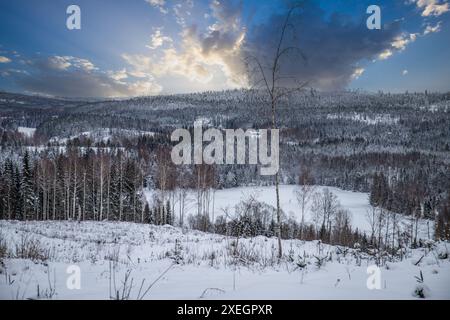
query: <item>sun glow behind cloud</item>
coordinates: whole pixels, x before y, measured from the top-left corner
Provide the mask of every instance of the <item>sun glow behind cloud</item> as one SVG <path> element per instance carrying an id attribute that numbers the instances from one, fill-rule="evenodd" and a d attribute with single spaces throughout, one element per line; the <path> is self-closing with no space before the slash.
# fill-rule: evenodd
<path id="1" fill-rule="evenodd" d="M 227 83 L 221 83 L 223 88 L 232 88 L 246 86 L 246 78 L 242 63 L 241 49 L 245 39 L 245 29 L 241 24 L 240 18 L 241 14 L 241 5 L 235 5 L 230 2 L 220 2 L 216 0 L 211 2 L 207 15 L 215 20 L 202 31 L 196 24 L 187 25 L 188 13 L 182 14 L 177 4 L 173 8 L 180 28 L 178 45 L 169 37 L 162 34 L 161 29 L 157 29 L 151 38 L 151 44 L 146 46 L 150 49 L 160 48 L 159 52 L 151 52 L 147 54 L 132 54 L 126 53 L 122 55 L 131 68 L 130 73 L 140 77 L 151 75 L 157 77 L 171 76 L 172 75 L 185 78 L 189 81 L 205 85 L 215 81 L 222 81 L 224 77 Z M 222 73 L 222 77 L 217 75 L 218 71 Z M 192 6 L 193 2 L 187 5 Z M 163 43 L 168 46 L 163 47 Z"/>

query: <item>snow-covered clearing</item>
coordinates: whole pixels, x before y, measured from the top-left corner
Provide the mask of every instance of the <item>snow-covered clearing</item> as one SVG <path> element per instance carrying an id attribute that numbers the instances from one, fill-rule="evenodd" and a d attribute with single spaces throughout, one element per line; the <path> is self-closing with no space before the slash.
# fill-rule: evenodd
<path id="1" fill-rule="evenodd" d="M 18 132 L 22 133 L 23 134 L 28 137 L 33 137 L 35 133 L 36 129 L 37 128 L 22 127 L 18 127 Z"/>
<path id="2" fill-rule="evenodd" d="M 68 137 L 54 137 L 49 140 L 51 143 L 66 144 L 70 140 L 78 138 L 89 138 L 96 142 L 102 142 L 106 143 L 110 140 L 115 136 L 127 136 L 131 137 L 140 136 L 154 136 L 155 133 L 150 131 L 134 130 L 114 128 L 100 128 L 95 130 L 82 132 Z"/>
<path id="3" fill-rule="evenodd" d="M 98 222 L 32 222 L 0 221 L 1 244 L 7 251 L 0 270 L 0 299 L 108 299 L 119 291 L 118 298 L 169 299 L 402 299 L 414 299 L 412 293 L 418 284 L 414 276 L 419 276 L 421 271 L 431 299 L 450 299 L 450 262 L 448 255 L 449 243 L 436 243 L 432 247 L 409 250 L 405 260 L 389 263 L 381 268 L 380 289 L 368 290 L 367 285 L 367 267 L 374 263 L 364 254 L 352 249 L 345 252 L 336 247 L 321 244 L 316 241 L 283 240 L 285 259 L 279 264 L 276 257 L 276 239 L 261 237 L 238 240 L 239 255 L 233 255 L 236 239 L 195 231 L 188 231 L 169 226 L 156 226 L 130 223 Z M 68 267 L 74 265 L 80 268 L 81 288 L 70 290 L 66 284 L 72 273 L 67 273 Z M 298 262 L 304 265 L 303 271 L 297 268 Z M 155 284 L 147 291 L 148 286 L 156 280 Z M 318 267 L 319 259 L 324 262 Z"/>
<path id="4" fill-rule="evenodd" d="M 331 114 L 327 115 L 327 119 L 336 120 L 336 119 L 349 120 L 361 122 L 365 123 L 369 125 L 384 124 L 394 124 L 398 123 L 400 119 L 397 117 L 393 117 L 389 114 L 379 114 L 370 116 L 353 112 L 355 113 L 349 114 Z"/>
<path id="5" fill-rule="evenodd" d="M 258 200 L 276 208 L 276 196 L 274 186 L 251 186 L 217 190 L 210 196 L 212 197 L 210 211 L 214 213 L 214 218 L 224 214 L 224 210 L 228 209 L 232 212 L 236 205 L 240 202 L 247 199 L 251 196 Z M 342 207 L 350 211 L 353 228 L 358 228 L 359 231 L 370 233 L 371 227 L 368 217 L 373 208 L 369 203 L 369 194 L 344 190 L 335 187 L 315 186 L 314 192 L 322 193 L 325 188 L 335 194 Z M 301 214 L 300 207 L 295 192 L 297 186 L 291 185 L 280 185 L 280 205 L 285 214 L 300 221 Z M 419 230 L 418 234 L 420 238 L 426 239 L 433 237 L 433 223 L 423 219 L 419 224 Z M 188 200 L 186 206 L 186 214 L 196 214 L 197 210 L 196 201 L 197 191 L 191 190 L 188 195 Z M 305 222 L 312 223 L 311 201 L 305 207 Z M 407 228 L 410 223 L 409 219 L 402 215 L 397 215 L 400 227 Z M 146 190 L 145 194 L 148 202 L 152 204 L 153 196 L 156 190 Z M 175 214 L 177 213 L 178 207 L 176 202 L 175 209 Z"/>

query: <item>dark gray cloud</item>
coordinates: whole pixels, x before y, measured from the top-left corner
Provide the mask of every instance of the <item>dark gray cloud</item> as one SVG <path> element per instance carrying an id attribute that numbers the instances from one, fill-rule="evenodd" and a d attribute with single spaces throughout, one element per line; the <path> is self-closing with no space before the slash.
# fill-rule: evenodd
<path id="1" fill-rule="evenodd" d="M 382 30 L 368 30 L 366 26 L 366 16 L 364 11 L 359 22 L 349 17 L 336 13 L 327 16 L 325 12 L 313 1 L 306 1 L 303 7 L 295 10 L 290 20 L 291 26 L 288 30 L 284 46 L 294 46 L 299 48 L 306 58 L 306 62 L 302 60 L 301 55 L 294 51 L 284 59 L 281 70 L 283 74 L 296 77 L 300 81 L 306 81 L 313 87 L 326 90 L 333 90 L 345 88 L 352 79 L 363 71 L 361 63 L 378 58 L 379 55 L 387 50 L 395 50 L 391 44 L 401 36 L 400 23 L 396 22 L 382 26 Z M 274 55 L 276 44 L 280 36 L 281 26 L 286 16 L 285 14 L 274 14 L 266 23 L 254 27 L 247 33 L 246 52 L 255 55 L 262 61 L 269 61 Z M 285 81 L 284 85 L 290 85 L 290 81 Z"/>

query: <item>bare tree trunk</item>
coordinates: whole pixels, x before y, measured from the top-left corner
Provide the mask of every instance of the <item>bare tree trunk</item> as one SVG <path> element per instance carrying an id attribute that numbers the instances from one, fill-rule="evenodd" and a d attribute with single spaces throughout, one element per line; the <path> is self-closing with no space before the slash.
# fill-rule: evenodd
<path id="1" fill-rule="evenodd" d="M 111 174 L 110 170 L 109 170 L 107 186 L 107 216 L 107 220 L 109 220 L 110 210 L 110 190 L 111 178 Z"/>
<path id="2" fill-rule="evenodd" d="M 119 189 L 119 221 L 122 221 L 123 207 L 123 198 L 122 194 L 123 184 L 123 172 L 122 161 L 122 157 L 120 157 L 119 162 L 120 166 L 119 167 L 120 175 L 119 180 L 120 178 Z"/>
<path id="3" fill-rule="evenodd" d="M 95 166 L 93 162 L 92 167 L 92 212 L 93 210 L 92 214 L 93 220 L 96 220 L 96 207 L 95 184 Z"/>
<path id="4" fill-rule="evenodd" d="M 200 176 L 200 172 L 201 168 L 198 169 L 197 178 L 197 213 L 199 217 L 201 214 L 201 191 Z"/>
<path id="5" fill-rule="evenodd" d="M 70 169 L 70 163 L 68 164 L 69 170 L 67 177 L 66 195 L 66 206 L 65 204 L 66 210 L 66 220 L 69 220 L 70 214 L 70 178 L 71 174 Z"/>
<path id="6" fill-rule="evenodd" d="M 275 175 L 276 198 L 277 225 L 275 229 L 276 234 L 278 238 L 278 258 L 281 259 L 282 257 L 282 252 L 281 229 L 281 212 L 280 207 L 279 184 L 279 175 L 278 171 Z M 272 111 L 272 129 L 276 129 L 276 125 L 275 104 L 275 100 L 273 95 L 274 93 L 275 85 L 273 81 L 272 92 L 272 97 L 271 101 Z M 275 73 L 276 67 L 274 64 L 273 73 L 273 80 L 275 77 Z"/>
<path id="7" fill-rule="evenodd" d="M 393 213 L 393 222 L 392 239 L 392 249 L 394 249 L 395 245 L 395 238 L 396 226 L 396 222 L 397 224 L 396 219 L 397 217 L 395 213 Z"/>
<path id="8" fill-rule="evenodd" d="M 76 198 L 77 180 L 77 170 L 76 159 L 74 162 L 74 178 L 73 195 L 73 209 L 72 216 L 73 220 L 75 218 L 76 210 Z"/>
<path id="9" fill-rule="evenodd" d="M 102 221 L 103 219 L 103 155 L 100 155 L 100 202 L 99 217 L 99 221 Z"/>
<path id="10" fill-rule="evenodd" d="M 83 203 L 82 218 L 83 222 L 85 220 L 86 204 L 86 170 L 83 174 Z"/>
<path id="11" fill-rule="evenodd" d="M 215 233 L 215 197 L 216 189 L 213 189 L 213 193 L 212 206 L 212 221 L 213 229 L 213 233 Z"/>
<path id="12" fill-rule="evenodd" d="M 56 208 L 56 179 L 57 175 L 56 160 L 53 160 L 54 171 L 53 174 L 54 174 L 53 179 L 53 192 L 52 215 L 52 219 L 55 220 Z"/>

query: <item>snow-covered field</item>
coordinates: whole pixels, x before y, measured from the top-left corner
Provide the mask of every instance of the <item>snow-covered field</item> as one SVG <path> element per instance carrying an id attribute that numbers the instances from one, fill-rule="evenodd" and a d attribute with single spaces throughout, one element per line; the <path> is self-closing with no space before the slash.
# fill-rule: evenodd
<path id="1" fill-rule="evenodd" d="M 252 197 L 271 206 L 276 207 L 276 196 L 274 186 L 251 186 L 247 187 L 241 187 L 218 190 L 211 194 L 211 199 L 210 210 L 214 212 L 214 218 L 224 214 L 224 210 L 229 209 L 231 212 L 238 203 Z M 369 203 L 369 194 L 365 193 L 348 191 L 335 187 L 315 186 L 314 192 L 322 193 L 324 188 L 328 188 L 337 198 L 341 206 L 346 209 L 351 213 L 351 221 L 353 228 L 358 228 L 359 231 L 370 233 L 371 227 L 368 216 L 373 207 Z M 300 205 L 297 200 L 295 192 L 297 186 L 293 185 L 280 185 L 280 206 L 287 216 L 292 217 L 299 221 L 301 217 Z M 426 239 L 433 237 L 433 224 L 427 220 L 422 220 L 419 224 L 419 237 Z M 186 210 L 187 214 L 196 214 L 196 191 L 192 190 L 188 195 L 188 200 L 186 206 Z M 311 223 L 313 219 L 311 209 L 312 200 L 306 205 L 305 212 L 305 221 Z M 406 217 L 402 215 L 397 215 L 400 227 L 406 228 L 410 223 Z M 147 190 L 145 193 L 147 199 L 151 204 L 155 190 Z M 175 213 L 178 207 L 176 203 L 175 208 Z"/>
<path id="2" fill-rule="evenodd" d="M 399 117 L 393 117 L 389 114 L 380 114 L 369 116 L 368 116 L 354 112 L 355 113 L 349 114 L 331 114 L 327 115 L 327 119 L 333 119 L 331 120 L 339 119 L 356 121 L 365 123 L 369 125 L 384 124 L 395 124 L 399 122 Z"/>
<path id="3" fill-rule="evenodd" d="M 374 263 L 368 256 L 353 249 L 347 251 L 315 241 L 283 240 L 285 257 L 280 264 L 276 256 L 276 239 L 261 237 L 250 239 L 240 239 L 237 245 L 239 254 L 235 254 L 236 239 L 223 236 L 179 229 L 171 226 L 157 226 L 128 223 L 98 222 L 32 222 L 0 221 L 0 246 L 6 249 L 6 255 L 0 268 L 0 299 L 108 299 L 112 296 L 120 298 L 141 299 L 414 299 L 413 292 L 417 286 L 426 286 L 427 298 L 436 299 L 450 299 L 450 264 L 448 243 L 436 243 L 428 248 L 409 250 L 404 260 L 388 263 L 379 270 L 379 289 L 369 290 L 367 286 L 368 275 L 367 268 Z M 79 273 L 80 289 L 73 289 L 76 277 Z M 416 282 L 421 272 L 423 276 L 423 285 Z M 300 264 L 304 269 L 296 268 Z"/>
<path id="4" fill-rule="evenodd" d="M 155 134 L 154 132 L 138 130 L 118 129 L 104 128 L 100 128 L 92 131 L 87 131 L 76 134 L 69 137 L 54 137 L 50 139 L 50 143 L 57 143 L 62 145 L 67 144 L 68 140 L 71 140 L 77 138 L 89 138 L 96 142 L 107 142 L 111 139 L 116 135 L 125 136 L 140 136 L 144 135 L 148 136 L 152 136 Z"/>

